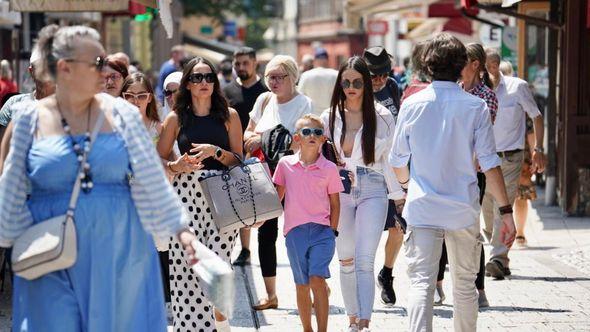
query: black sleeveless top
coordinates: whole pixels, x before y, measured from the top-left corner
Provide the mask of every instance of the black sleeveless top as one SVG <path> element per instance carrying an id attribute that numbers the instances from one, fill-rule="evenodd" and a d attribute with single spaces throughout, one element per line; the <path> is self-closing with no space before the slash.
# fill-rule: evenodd
<path id="1" fill-rule="evenodd" d="M 190 150 L 193 148 L 191 143 L 202 144 L 212 144 L 230 152 L 229 134 L 223 121 L 214 118 L 210 115 L 204 116 L 198 116 L 190 112 L 187 123 L 180 128 L 177 140 L 179 149 L 182 154 L 186 153 L 191 154 Z M 223 164 L 212 157 L 203 160 L 203 169 L 210 170 L 221 170 L 225 168 Z"/>

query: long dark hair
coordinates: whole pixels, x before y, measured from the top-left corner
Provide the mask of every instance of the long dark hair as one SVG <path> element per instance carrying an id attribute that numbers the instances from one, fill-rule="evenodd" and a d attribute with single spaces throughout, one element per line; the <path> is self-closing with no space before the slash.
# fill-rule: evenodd
<path id="1" fill-rule="evenodd" d="M 466 49 L 468 60 L 472 61 L 479 60 L 479 66 L 477 74 L 479 78 L 482 72 L 483 74 L 483 81 L 485 85 L 492 89 L 493 89 L 493 83 L 492 83 L 488 72 L 485 66 L 486 60 L 486 53 L 482 45 L 477 43 L 471 43 L 466 45 Z"/>
<path id="2" fill-rule="evenodd" d="M 142 84 L 146 91 L 151 94 L 151 100 L 147 106 L 146 110 L 146 114 L 149 119 L 155 122 L 160 122 L 160 118 L 159 118 L 156 99 L 153 88 L 150 82 L 147 78 L 143 73 L 138 72 L 129 76 L 124 80 L 121 91 L 121 95 L 128 90 L 131 85 L 135 83 L 139 83 Z"/>
<path id="3" fill-rule="evenodd" d="M 189 117 L 192 112 L 192 99 L 190 90 L 188 88 L 189 83 L 188 78 L 192 73 L 195 66 L 200 63 L 203 63 L 210 67 L 211 71 L 214 75 L 214 86 L 211 98 L 211 106 L 210 115 L 214 118 L 224 123 L 229 120 L 229 110 L 227 101 L 220 89 L 220 85 L 214 65 L 206 59 L 201 57 L 195 57 L 188 62 L 184 67 L 179 89 L 176 96 L 176 102 L 174 109 L 179 118 L 180 128 L 187 123 Z"/>
<path id="4" fill-rule="evenodd" d="M 336 112 L 339 112 L 342 122 L 342 134 L 340 140 L 341 146 L 345 140 L 346 131 L 345 106 L 346 96 L 341 85 L 343 71 L 354 70 L 361 74 L 364 86 L 362 100 L 362 116 L 363 126 L 361 143 L 363 155 L 363 160 L 366 165 L 374 164 L 375 158 L 375 140 L 377 124 L 376 121 L 376 113 L 370 73 L 366 63 L 360 56 L 353 56 L 341 65 L 333 92 L 329 120 L 329 127 L 331 135 L 333 136 L 335 125 Z"/>

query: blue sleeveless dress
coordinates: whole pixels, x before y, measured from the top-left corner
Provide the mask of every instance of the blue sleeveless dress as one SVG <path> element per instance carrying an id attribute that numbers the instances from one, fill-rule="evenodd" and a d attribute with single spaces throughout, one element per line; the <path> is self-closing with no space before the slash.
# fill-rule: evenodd
<path id="1" fill-rule="evenodd" d="M 144 231 L 132 199 L 128 179 L 130 170 L 128 153 L 123 139 L 118 133 L 100 133 L 89 156 L 94 186 L 90 193 L 81 192 L 75 213 L 75 222 L 77 234 L 78 256 L 76 263 L 69 269 L 50 273 L 38 279 L 30 281 L 18 277 L 14 277 L 13 312 L 13 331 L 87 331 L 91 332 L 114 331 L 166 331 L 166 318 L 159 261 L 152 237 Z M 70 138 L 65 136 L 54 136 L 34 140 L 27 157 L 27 171 L 31 186 L 31 195 L 27 203 L 35 223 L 66 212 L 78 165 Z M 74 140 L 82 140 L 82 136 L 76 136 Z"/>

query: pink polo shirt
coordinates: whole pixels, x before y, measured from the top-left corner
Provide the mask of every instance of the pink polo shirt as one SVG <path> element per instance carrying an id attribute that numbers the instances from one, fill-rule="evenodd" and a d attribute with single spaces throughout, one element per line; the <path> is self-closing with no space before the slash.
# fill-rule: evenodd
<path id="1" fill-rule="evenodd" d="M 300 159 L 299 153 L 281 158 L 276 168 L 273 178 L 274 183 L 285 187 L 284 228 L 285 237 L 291 229 L 300 225 L 312 222 L 329 226 L 330 224 L 330 207 L 329 194 L 339 193 L 344 190 L 340 176 L 336 165 L 321 155 L 315 163 L 307 166 L 304 166 Z"/>

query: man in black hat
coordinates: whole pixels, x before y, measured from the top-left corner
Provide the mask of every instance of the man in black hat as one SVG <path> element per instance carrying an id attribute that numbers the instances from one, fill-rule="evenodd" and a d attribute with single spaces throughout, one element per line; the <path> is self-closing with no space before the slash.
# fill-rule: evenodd
<path id="1" fill-rule="evenodd" d="M 400 91 L 397 84 L 394 79 L 389 76 L 392 68 L 390 56 L 382 46 L 376 46 L 364 50 L 363 57 L 367 63 L 371 74 L 372 83 L 375 100 L 390 110 L 396 121 L 400 105 Z M 401 247 L 403 240 L 403 232 L 400 225 L 394 221 L 393 213 L 388 213 L 388 217 L 386 223 L 385 228 L 388 232 L 388 238 L 385 245 L 385 258 L 383 267 L 378 275 L 378 283 L 381 288 L 381 299 L 385 304 L 394 305 L 396 301 L 396 296 L 393 287 L 393 277 L 392 273 L 394 264 Z M 403 193 L 397 193 L 393 192 L 388 195 L 390 202 L 390 209 L 397 209 L 400 215 L 405 201 L 403 197 Z"/>
<path id="2" fill-rule="evenodd" d="M 368 65 L 371 75 L 373 90 L 376 101 L 390 110 L 396 120 L 400 105 L 400 90 L 395 80 L 390 77 L 392 68 L 391 57 L 382 46 L 375 46 L 364 50 L 363 57 Z"/>

